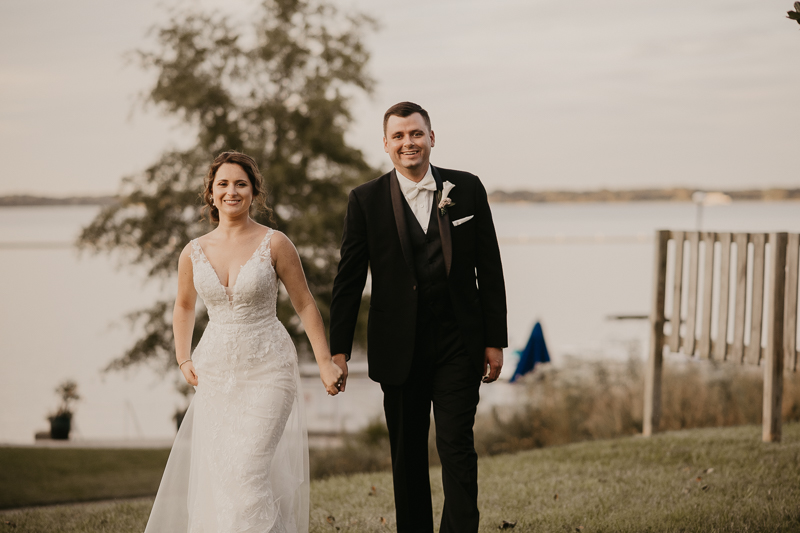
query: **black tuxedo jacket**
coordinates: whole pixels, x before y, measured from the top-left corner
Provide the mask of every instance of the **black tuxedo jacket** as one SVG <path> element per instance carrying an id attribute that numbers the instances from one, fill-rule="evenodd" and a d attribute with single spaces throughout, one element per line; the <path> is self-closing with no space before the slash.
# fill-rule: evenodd
<path id="1" fill-rule="evenodd" d="M 372 285 L 368 327 L 368 374 L 373 380 L 390 385 L 400 385 L 406 381 L 414 352 L 418 295 L 413 255 L 403 204 L 405 200 L 393 171 L 351 190 L 345 220 L 340 261 L 333 288 L 330 335 L 332 353 L 351 353 L 359 306 L 369 267 Z M 431 167 L 439 191 L 446 180 L 455 185 L 448 196 L 455 205 L 448 207 L 445 215 L 437 214 L 452 306 L 467 351 L 479 369 L 483 369 L 485 347 L 507 347 L 507 317 L 505 288 L 499 249 L 486 192 L 477 176 L 465 172 Z"/>

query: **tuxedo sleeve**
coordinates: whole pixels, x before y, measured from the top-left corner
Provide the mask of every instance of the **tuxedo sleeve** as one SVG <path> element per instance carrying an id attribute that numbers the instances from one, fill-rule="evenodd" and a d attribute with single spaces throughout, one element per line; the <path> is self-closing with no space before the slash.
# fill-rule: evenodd
<path id="1" fill-rule="evenodd" d="M 484 322 L 484 330 L 486 346 L 501 348 L 507 347 L 507 313 L 506 294 L 500 252 L 487 195 L 482 184 L 478 179 L 475 192 L 476 228 L 477 247 L 476 270 L 480 299 Z"/>
<path id="2" fill-rule="evenodd" d="M 359 309 L 366 280 L 369 259 L 367 241 L 366 223 L 364 214 L 355 192 L 351 191 L 345 218 L 338 270 L 334 281 L 330 314 L 331 318 L 330 336 L 331 340 L 331 354 L 345 353 L 350 358 Z"/>

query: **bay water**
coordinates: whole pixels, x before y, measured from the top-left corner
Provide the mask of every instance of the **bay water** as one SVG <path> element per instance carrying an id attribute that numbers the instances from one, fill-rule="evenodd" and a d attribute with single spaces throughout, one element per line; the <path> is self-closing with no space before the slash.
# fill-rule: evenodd
<path id="1" fill-rule="evenodd" d="M 175 296 L 174 280 L 146 280 L 144 267 L 128 264 L 123 256 L 80 254 L 72 246 L 82 227 L 89 223 L 99 210 L 96 206 L 64 207 L 8 207 L 0 210 L 0 443 L 33 443 L 35 432 L 48 429 L 46 416 L 59 406 L 54 388 L 65 379 L 76 379 L 82 399 L 76 404 L 73 437 L 77 440 L 170 440 L 175 434 L 173 415 L 186 401 L 174 391 L 181 374 L 143 366 L 129 371 L 104 373 L 102 369 L 128 347 L 142 331 L 131 329 L 124 316 L 149 305 L 156 299 Z M 647 315 L 650 306 L 654 232 L 658 229 L 694 230 L 700 221 L 703 230 L 764 232 L 775 231 L 800 232 L 800 203 L 740 203 L 705 207 L 699 218 L 696 205 L 681 203 L 495 204 L 491 205 L 500 242 L 508 295 L 510 348 L 506 352 L 505 377 L 514 371 L 515 350 L 524 347 L 533 324 L 540 320 L 555 365 L 569 356 L 594 359 L 644 357 L 648 324 L 642 320 L 621 321 L 608 319 L 612 315 Z M 352 378 L 345 393 L 333 399 L 326 396 L 318 377 L 303 377 L 303 388 L 310 431 L 321 433 L 357 429 L 381 413 L 381 389 L 361 374 Z M 483 408 L 508 400 L 512 385 L 500 383 L 482 386 Z"/>

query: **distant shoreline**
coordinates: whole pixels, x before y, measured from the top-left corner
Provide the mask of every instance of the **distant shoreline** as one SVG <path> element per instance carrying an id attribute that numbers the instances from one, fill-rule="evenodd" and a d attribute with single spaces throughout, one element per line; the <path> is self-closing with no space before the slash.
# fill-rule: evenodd
<path id="1" fill-rule="evenodd" d="M 692 196 L 699 189 L 681 188 L 647 189 L 574 191 L 558 190 L 531 191 L 525 190 L 510 191 L 496 190 L 488 195 L 490 202 L 495 203 L 614 203 L 637 202 L 693 202 Z M 41 206 L 88 206 L 92 205 L 103 206 L 113 204 L 118 197 L 109 195 L 101 196 L 88 196 L 54 197 L 27 195 L 0 195 L 0 207 Z M 800 188 L 791 189 L 772 188 L 764 189 L 720 190 L 713 193 L 726 195 L 733 201 L 800 201 Z"/>
<path id="2" fill-rule="evenodd" d="M 51 197 L 27 195 L 6 195 L 0 197 L 0 207 L 16 207 L 39 206 L 82 206 L 99 205 L 97 206 L 110 205 L 116 201 L 116 196 L 84 196 L 62 197 Z"/>
<path id="3" fill-rule="evenodd" d="M 588 191 L 515 191 L 509 192 L 497 190 L 489 194 L 489 202 L 502 203 L 598 203 L 625 202 L 692 202 L 694 193 L 703 190 L 686 188 L 672 188 L 670 189 L 598 190 Z M 726 195 L 732 201 L 800 201 L 800 188 L 790 189 L 771 188 L 769 189 L 753 189 L 712 191 L 716 194 Z"/>

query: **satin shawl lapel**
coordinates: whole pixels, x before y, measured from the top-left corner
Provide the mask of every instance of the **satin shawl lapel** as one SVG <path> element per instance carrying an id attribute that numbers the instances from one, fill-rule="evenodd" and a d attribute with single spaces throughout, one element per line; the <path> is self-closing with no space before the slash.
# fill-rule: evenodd
<path id="1" fill-rule="evenodd" d="M 448 277 L 450 272 L 452 259 L 452 242 L 451 238 L 449 213 L 446 210 L 444 216 L 438 211 L 437 218 L 439 226 L 440 237 L 446 270 Z M 436 182 L 437 190 L 434 200 L 434 209 L 438 210 L 438 195 L 443 189 L 443 181 L 436 167 L 431 166 L 433 177 Z"/>
<path id="2" fill-rule="evenodd" d="M 391 202 L 398 233 L 404 258 L 415 280 L 416 280 L 416 275 L 414 266 L 413 251 L 407 228 L 403 203 L 405 200 L 399 185 L 395 169 L 393 169 L 389 177 L 390 183 L 390 188 Z"/>

